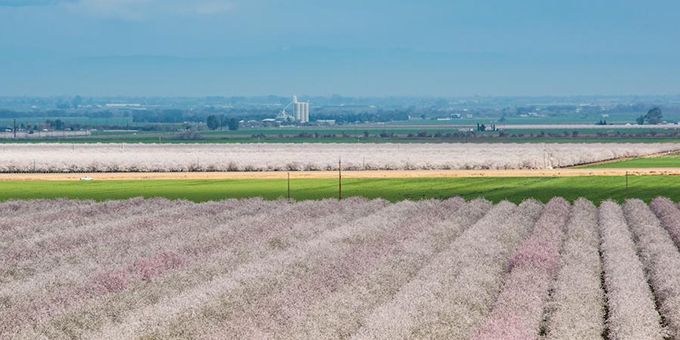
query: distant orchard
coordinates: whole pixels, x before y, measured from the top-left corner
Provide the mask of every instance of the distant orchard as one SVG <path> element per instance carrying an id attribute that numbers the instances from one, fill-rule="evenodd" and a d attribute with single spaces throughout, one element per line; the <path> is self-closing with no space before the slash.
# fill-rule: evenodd
<path id="1" fill-rule="evenodd" d="M 680 147 L 676 144 L 606 144 L 172 144 L 0 144 L 0 172 L 171 172 L 204 171 L 292 171 L 337 170 L 340 159 L 344 170 L 375 170 L 512 169 L 548 169 L 626 157 L 632 157 L 676 150 Z"/>

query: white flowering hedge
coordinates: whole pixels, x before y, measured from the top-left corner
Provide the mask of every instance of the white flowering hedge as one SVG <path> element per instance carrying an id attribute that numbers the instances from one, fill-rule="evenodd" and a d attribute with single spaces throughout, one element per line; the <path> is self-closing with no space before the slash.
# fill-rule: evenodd
<path id="1" fill-rule="evenodd" d="M 539 169 L 554 168 L 626 157 L 631 157 L 680 149 L 677 144 L 528 144 L 521 144 L 4 144 L 0 145 L 0 172 L 175 172 L 198 171 L 267 171 L 330 170 L 337 169 L 340 157 L 345 170 L 468 169 Z"/>

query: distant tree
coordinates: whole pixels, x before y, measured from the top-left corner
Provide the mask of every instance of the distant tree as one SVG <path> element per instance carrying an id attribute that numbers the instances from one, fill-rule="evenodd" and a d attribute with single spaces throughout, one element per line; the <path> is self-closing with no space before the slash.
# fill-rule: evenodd
<path id="1" fill-rule="evenodd" d="M 64 110 L 69 109 L 71 106 L 71 104 L 67 102 L 62 102 L 64 101 L 57 103 L 56 106 L 57 109 Z"/>
<path id="2" fill-rule="evenodd" d="M 651 109 L 650 109 L 646 115 L 645 116 L 645 121 L 649 124 L 658 124 L 662 122 L 662 118 L 663 118 L 661 109 L 659 107 L 655 107 Z"/>
<path id="3" fill-rule="evenodd" d="M 59 130 L 64 130 L 65 126 L 64 122 L 59 119 L 55 119 L 57 120 L 47 120 L 45 121 L 45 125 L 48 129 Z"/>
<path id="4" fill-rule="evenodd" d="M 235 118 L 229 118 L 227 122 L 227 126 L 229 130 L 234 131 L 239 129 L 239 120 Z"/>
<path id="5" fill-rule="evenodd" d="M 638 116 L 640 117 L 636 118 L 636 123 L 639 125 L 643 125 L 645 121 L 645 116 Z"/>
<path id="6" fill-rule="evenodd" d="M 61 131 L 65 129 L 65 123 L 59 119 L 58 119 L 54 121 L 54 129 L 60 131 Z"/>
<path id="7" fill-rule="evenodd" d="M 210 130 L 215 130 L 219 128 L 220 126 L 220 122 L 217 116 L 213 115 L 209 115 L 207 118 L 207 125 Z"/>
<path id="8" fill-rule="evenodd" d="M 71 101 L 71 104 L 73 108 L 77 108 L 82 105 L 82 98 L 80 95 L 76 95 Z"/>
<path id="9" fill-rule="evenodd" d="M 191 128 L 189 128 L 177 133 L 174 138 L 180 139 L 191 140 L 195 140 L 202 139 L 202 136 L 195 129 Z"/>

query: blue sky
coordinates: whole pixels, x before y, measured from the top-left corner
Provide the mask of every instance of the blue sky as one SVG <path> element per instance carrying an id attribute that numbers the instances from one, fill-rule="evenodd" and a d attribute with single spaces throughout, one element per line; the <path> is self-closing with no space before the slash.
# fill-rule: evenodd
<path id="1" fill-rule="evenodd" d="M 172 96 L 297 94 L 378 96 L 393 95 L 456 96 L 485 95 L 680 94 L 680 1 L 579 0 L 465 1 L 303 0 L 0 0 L 0 95 L 135 95 Z"/>

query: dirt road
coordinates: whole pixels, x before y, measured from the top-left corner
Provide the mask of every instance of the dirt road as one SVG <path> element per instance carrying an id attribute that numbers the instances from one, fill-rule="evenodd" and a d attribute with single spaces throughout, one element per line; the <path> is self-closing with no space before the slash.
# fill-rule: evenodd
<path id="1" fill-rule="evenodd" d="M 586 176 L 623 176 L 627 173 L 632 176 L 669 175 L 680 176 L 680 168 L 618 169 L 575 169 L 534 170 L 405 170 L 383 171 L 343 171 L 342 176 L 347 179 L 376 178 L 426 178 L 430 177 L 447 178 L 486 177 L 563 177 Z M 126 173 L 38 173 L 0 174 L 0 181 L 78 181 L 86 179 L 99 180 L 193 180 L 210 179 L 214 180 L 229 179 L 285 179 L 288 173 L 280 171 L 271 172 L 200 172 Z M 297 171 L 289 173 L 292 179 L 312 179 L 337 178 L 338 174 L 336 171 Z"/>

